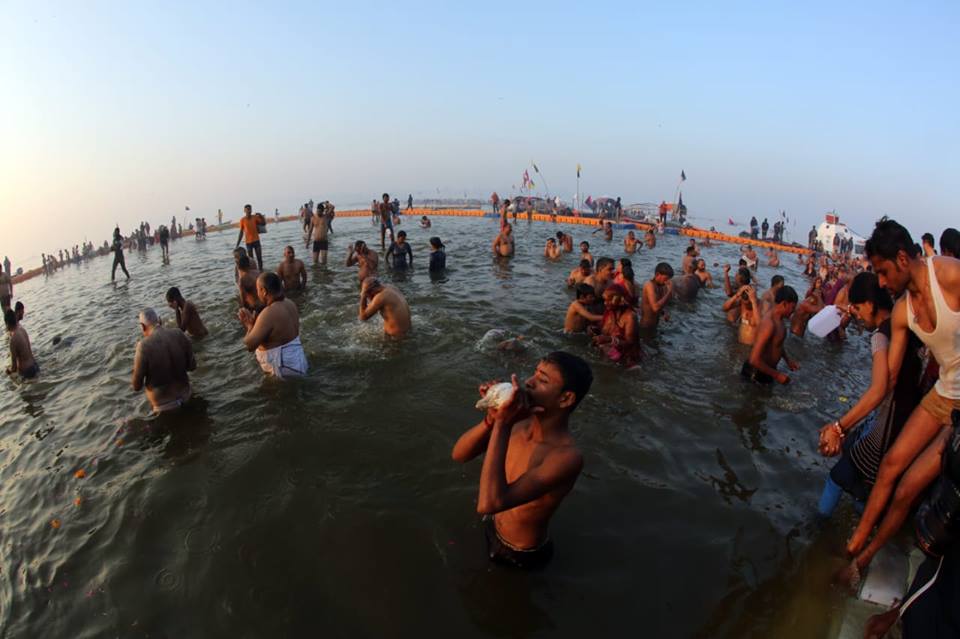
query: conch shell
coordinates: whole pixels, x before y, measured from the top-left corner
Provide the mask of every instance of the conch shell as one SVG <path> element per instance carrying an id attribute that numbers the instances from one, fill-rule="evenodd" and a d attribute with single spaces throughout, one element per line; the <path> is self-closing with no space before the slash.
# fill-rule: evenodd
<path id="1" fill-rule="evenodd" d="M 477 401 L 476 408 L 482 410 L 491 408 L 498 409 L 503 406 L 513 398 L 514 390 L 512 383 L 500 383 L 492 386 L 488 389 L 484 397 Z"/>

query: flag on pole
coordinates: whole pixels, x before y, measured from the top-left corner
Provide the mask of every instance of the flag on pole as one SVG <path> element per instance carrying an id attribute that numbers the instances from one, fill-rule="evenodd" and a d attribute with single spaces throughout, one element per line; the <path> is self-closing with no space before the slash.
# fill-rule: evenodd
<path id="1" fill-rule="evenodd" d="M 581 165 L 578 163 L 576 168 L 577 172 L 577 178 L 580 178 L 581 174 Z"/>
<path id="2" fill-rule="evenodd" d="M 533 169 L 534 167 L 535 172 L 539 173 L 539 170 L 536 164 L 532 162 L 531 162 Z"/>
<path id="3" fill-rule="evenodd" d="M 681 174 L 681 182 L 686 180 L 685 172 L 682 169 Z"/>
<path id="4" fill-rule="evenodd" d="M 185 210 L 188 211 L 191 209 L 187 206 L 185 206 Z"/>

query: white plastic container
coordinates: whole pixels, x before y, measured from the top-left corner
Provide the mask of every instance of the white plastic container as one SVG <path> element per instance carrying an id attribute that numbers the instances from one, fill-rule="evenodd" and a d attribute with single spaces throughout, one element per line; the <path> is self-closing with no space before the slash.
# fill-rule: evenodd
<path id="1" fill-rule="evenodd" d="M 833 305 L 828 305 L 819 312 L 808 321 L 808 330 L 815 335 L 822 338 L 827 336 L 831 332 L 840 326 L 842 318 L 842 313 Z"/>

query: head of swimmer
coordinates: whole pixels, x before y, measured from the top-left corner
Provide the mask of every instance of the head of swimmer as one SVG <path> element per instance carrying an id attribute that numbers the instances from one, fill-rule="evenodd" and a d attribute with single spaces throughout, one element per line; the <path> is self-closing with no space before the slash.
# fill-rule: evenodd
<path id="1" fill-rule="evenodd" d="M 592 267 L 590 261 L 587 259 L 582 259 L 579 264 L 579 269 L 581 274 L 585 277 L 590 275 L 592 271 Z"/>
<path id="2" fill-rule="evenodd" d="M 18 324 L 18 320 L 16 312 L 12 309 L 8 308 L 4 310 L 4 319 L 5 325 L 7 329 L 11 333 L 16 330 Z"/>
<path id="3" fill-rule="evenodd" d="M 589 391 L 593 378 L 590 366 L 581 358 L 563 351 L 556 351 L 545 356 L 539 361 L 533 374 L 523 382 L 525 390 L 530 400 L 531 406 L 542 409 L 541 416 L 548 417 L 552 415 L 568 414 L 576 408 Z"/>
<path id="4" fill-rule="evenodd" d="M 706 264 L 704 259 L 698 259 L 696 262 L 696 269 L 698 272 L 702 272 L 706 271 Z"/>
<path id="5" fill-rule="evenodd" d="M 917 258 L 919 252 L 908 231 L 895 221 L 883 217 L 878 221 L 872 234 L 865 244 L 865 251 L 877 276 L 880 285 L 888 290 L 895 296 L 903 292 L 910 281 L 909 265 L 913 259 Z"/>
<path id="6" fill-rule="evenodd" d="M 362 255 L 367 252 L 367 248 L 365 242 L 361 240 L 357 240 L 354 244 L 354 252 Z"/>
<path id="7" fill-rule="evenodd" d="M 579 247 L 582 253 L 588 253 L 589 251 L 589 243 L 585 241 L 581 241 L 583 242 L 580 242 Z"/>
<path id="8" fill-rule="evenodd" d="M 245 216 L 250 217 L 252 214 L 252 207 L 250 204 L 246 204 L 245 206 L 244 204 L 244 212 Z"/>
<path id="9" fill-rule="evenodd" d="M 775 308 L 777 309 L 781 317 L 786 318 L 791 317 L 798 303 L 798 297 L 796 292 L 791 286 L 783 286 L 778 288 L 774 297 Z"/>
<path id="10" fill-rule="evenodd" d="M 877 328 L 893 309 L 893 300 L 887 290 L 880 285 L 878 276 L 871 272 L 864 272 L 857 275 L 851 283 L 848 295 L 850 315 L 857 319 L 866 329 L 873 330 Z"/>
<path id="11" fill-rule="evenodd" d="M 661 262 L 656 265 L 653 281 L 659 285 L 664 285 L 675 275 L 672 267 L 669 263 Z"/>
<path id="12" fill-rule="evenodd" d="M 774 275 L 771 279 L 771 284 L 770 286 L 772 290 L 776 290 L 778 287 L 782 287 L 785 283 L 783 276 L 779 275 Z"/>
<path id="13" fill-rule="evenodd" d="M 289 262 L 293 262 L 295 256 L 295 252 L 292 246 L 289 245 L 284 248 L 284 257 L 285 261 Z"/>
<path id="14" fill-rule="evenodd" d="M 390 202 L 390 198 L 388 193 L 383 193 L 382 196 L 382 200 L 384 203 L 388 203 Z"/>
<path id="15" fill-rule="evenodd" d="M 556 246 L 556 239 L 554 238 L 548 238 L 546 241 L 547 246 L 550 247 Z"/>
<path id="16" fill-rule="evenodd" d="M 160 327 L 161 323 L 159 317 L 153 308 L 145 308 L 140 312 L 138 320 L 141 331 L 146 336 L 150 336 L 156 328 Z"/>
<path id="17" fill-rule="evenodd" d="M 257 294 L 260 301 L 267 305 L 277 300 L 283 299 L 284 295 L 283 280 L 274 272 L 264 272 L 258 276 L 256 285 L 257 287 Z"/>
<path id="18" fill-rule="evenodd" d="M 590 306 L 596 303 L 596 295 L 595 290 L 591 285 L 582 283 L 576 286 L 576 293 L 577 301 L 586 306 Z"/>
<path id="19" fill-rule="evenodd" d="M 177 287 L 171 287 L 167 292 L 165 297 L 168 305 L 171 309 L 176 309 L 180 307 L 184 304 L 184 299 L 180 291 Z"/>
<path id="20" fill-rule="evenodd" d="M 378 293 L 383 290 L 383 285 L 376 276 L 369 276 L 362 281 L 362 291 L 365 298 L 370 299 Z"/>
<path id="21" fill-rule="evenodd" d="M 627 236 L 629 239 L 633 240 L 635 239 L 635 235 L 634 231 L 630 230 L 632 231 L 628 231 Z"/>
<path id="22" fill-rule="evenodd" d="M 751 283 L 751 274 L 749 269 L 742 265 L 737 271 L 736 280 L 737 285 L 742 287 Z"/>
<path id="23" fill-rule="evenodd" d="M 601 257 L 596 260 L 596 265 L 595 278 L 602 282 L 609 280 L 614 276 L 615 266 L 613 259 L 606 257 Z"/>
<path id="24" fill-rule="evenodd" d="M 406 231 L 401 230 L 397 234 L 396 238 L 396 242 L 399 246 L 400 245 L 404 244 L 405 241 L 407 236 Z"/>

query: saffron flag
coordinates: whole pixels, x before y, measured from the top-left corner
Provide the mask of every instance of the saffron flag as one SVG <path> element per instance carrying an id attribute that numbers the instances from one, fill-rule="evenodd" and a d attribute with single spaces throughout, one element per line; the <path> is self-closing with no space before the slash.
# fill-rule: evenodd
<path id="1" fill-rule="evenodd" d="M 728 218 L 728 224 L 731 225 L 735 225 L 735 223 L 732 218 Z"/>
<path id="2" fill-rule="evenodd" d="M 685 173 L 682 169 L 681 174 L 681 181 L 685 181 L 686 179 Z"/>

